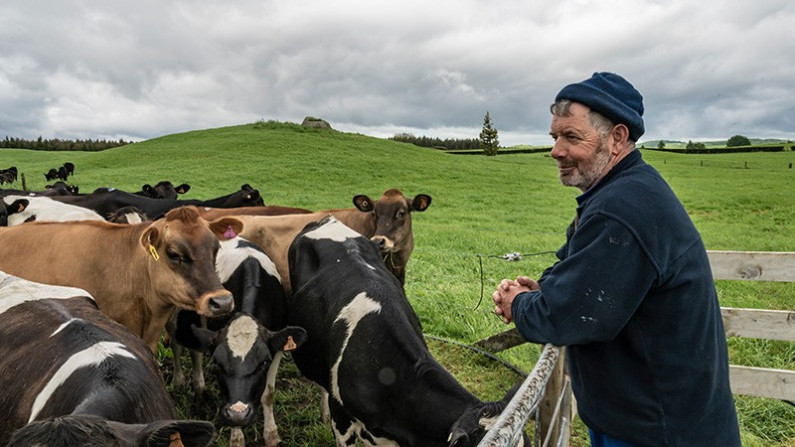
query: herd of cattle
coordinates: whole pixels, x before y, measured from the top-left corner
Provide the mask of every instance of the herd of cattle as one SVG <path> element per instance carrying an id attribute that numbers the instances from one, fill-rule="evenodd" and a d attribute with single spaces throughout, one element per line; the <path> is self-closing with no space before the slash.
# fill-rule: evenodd
<path id="1" fill-rule="evenodd" d="M 219 411 L 219 423 L 233 427 L 233 445 L 242 442 L 240 428 L 255 422 L 261 403 L 265 446 L 280 445 L 273 407 L 276 374 L 284 351 L 290 351 L 300 373 L 321 387 L 323 413 L 339 446 L 354 445 L 357 439 L 369 446 L 475 446 L 505 406 L 514 389 L 500 402 L 483 402 L 463 388 L 428 352 L 419 321 L 404 293 L 405 268 L 414 245 L 410 213 L 427 210 L 432 197 L 421 193 L 410 199 L 397 189 L 388 189 L 377 201 L 363 195 L 353 197 L 354 208 L 316 211 L 265 204 L 258 191 L 247 184 L 231 194 L 208 200 L 178 200 L 190 187 L 165 181 L 133 193 L 103 187 L 89 194 L 77 194 L 62 186 L 35 192 L 0 189 L 0 245 L 16 253 L 0 261 L 0 445 L 63 445 L 206 446 L 217 436 L 210 421 L 178 420 L 153 354 L 164 331 L 169 333 L 175 360 L 174 382 L 178 385 L 186 380 L 178 357 L 182 347 L 190 348 L 194 364 L 192 382 L 197 391 L 205 386 L 200 352 L 209 353 L 225 406 Z"/>

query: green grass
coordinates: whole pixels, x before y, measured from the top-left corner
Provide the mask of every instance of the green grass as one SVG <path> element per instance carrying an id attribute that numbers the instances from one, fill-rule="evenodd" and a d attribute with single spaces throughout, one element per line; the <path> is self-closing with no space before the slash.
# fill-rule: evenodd
<path id="1" fill-rule="evenodd" d="M 246 182 L 259 189 L 267 203 L 318 209 L 350 207 L 353 195 L 366 193 L 375 199 L 387 188 L 398 187 L 409 196 L 424 192 L 434 198 L 429 210 L 414 215 L 415 249 L 408 266 L 406 292 L 428 334 L 468 344 L 507 328 L 491 313 L 490 294 L 500 279 L 521 274 L 537 277 L 555 258 L 550 254 L 530 255 L 555 250 L 564 242 L 564 232 L 574 213 L 576 190 L 559 186 L 555 164 L 547 154 L 507 154 L 494 157 L 452 155 L 407 144 L 360 135 L 308 129 L 289 123 L 258 122 L 253 124 L 176 134 L 97 153 L 79 153 L 0 150 L 0 169 L 16 164 L 31 189 L 44 188 L 44 172 L 69 160 L 76 164 L 75 176 L 68 180 L 87 192 L 104 185 L 132 191 L 164 179 L 192 184 L 186 198 L 208 198 L 232 192 Z M 787 166 L 795 161 L 795 152 L 709 155 L 690 155 L 644 151 L 644 158 L 664 175 L 689 211 L 709 249 L 734 250 L 795 251 L 795 172 Z M 317 421 L 316 392 L 285 362 L 277 397 L 277 415 L 286 446 L 333 446 L 329 430 Z M 736 397 L 745 446 L 795 446 L 795 407 L 767 399 Z M 484 399 L 498 399 L 516 378 L 514 373 L 499 362 L 489 361 L 482 368 L 468 369 L 476 361 L 448 344 L 430 343 L 435 353 L 473 393 Z M 793 285 L 718 281 L 721 303 L 725 306 L 795 310 L 795 289 Z M 731 339 L 729 344 L 732 363 L 795 370 L 792 343 L 773 343 L 757 340 Z M 529 372 L 539 354 L 537 346 L 525 345 L 500 354 L 501 358 Z M 186 416 L 214 418 L 213 409 L 184 392 L 173 392 Z M 510 252 L 527 254 L 521 262 L 509 262 L 492 257 Z M 582 425 L 578 422 L 573 445 L 588 445 Z M 254 440 L 261 425 L 246 431 L 247 439 Z M 229 432 L 222 432 L 218 445 L 223 445 Z"/>

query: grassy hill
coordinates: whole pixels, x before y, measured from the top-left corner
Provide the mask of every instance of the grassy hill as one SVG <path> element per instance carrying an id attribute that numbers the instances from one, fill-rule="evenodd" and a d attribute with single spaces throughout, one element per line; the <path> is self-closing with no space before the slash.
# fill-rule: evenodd
<path id="1" fill-rule="evenodd" d="M 137 191 L 143 184 L 166 180 L 193 186 L 185 198 L 208 198 L 234 191 L 245 182 L 260 190 L 267 204 L 294 206 L 315 209 L 350 207 L 355 194 L 367 194 L 376 199 L 385 189 L 398 187 L 408 196 L 426 192 L 434 199 L 428 211 L 414 215 L 415 251 L 408 266 L 406 291 L 427 333 L 466 345 L 507 328 L 491 314 L 490 294 L 502 278 L 525 274 L 536 278 L 555 258 L 549 253 L 564 242 L 564 232 L 574 213 L 576 190 L 559 186 L 555 164 L 546 153 L 502 155 L 498 157 L 461 156 L 362 135 L 304 128 L 292 123 L 259 122 L 251 124 L 170 135 L 96 153 L 0 150 L 0 167 L 17 166 L 31 189 L 44 189 L 44 172 L 69 160 L 76 165 L 74 178 L 68 179 L 86 193 L 102 185 Z M 795 152 L 698 156 L 644 151 L 644 158 L 667 178 L 696 223 L 709 249 L 795 251 L 795 177 L 788 164 L 794 162 Z M 278 384 L 277 411 L 286 445 L 333 445 L 327 428 L 316 422 L 314 390 L 306 386 L 287 365 L 286 378 Z M 786 446 L 795 444 L 794 407 L 776 401 L 737 397 L 745 446 Z M 432 349 L 470 390 L 483 399 L 498 399 L 517 377 L 501 364 L 460 351 L 449 344 L 433 342 Z M 789 284 L 718 282 L 721 303 L 728 306 L 792 310 L 795 306 L 795 289 Z M 795 349 L 792 344 L 731 339 L 729 348 L 733 363 L 795 370 Z M 526 345 L 499 355 L 502 359 L 529 372 L 539 352 L 536 346 Z M 204 401 L 178 390 L 173 391 L 187 417 L 214 417 Z M 509 262 L 494 257 L 511 252 L 525 253 L 523 261 Z M 574 445 L 586 445 L 581 424 L 577 426 Z M 246 432 L 251 440 L 260 426 Z"/>

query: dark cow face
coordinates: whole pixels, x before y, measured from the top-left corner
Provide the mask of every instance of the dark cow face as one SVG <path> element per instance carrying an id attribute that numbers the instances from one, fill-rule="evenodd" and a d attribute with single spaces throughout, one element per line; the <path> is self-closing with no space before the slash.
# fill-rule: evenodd
<path id="1" fill-rule="evenodd" d="M 232 294 L 224 289 L 215 270 L 216 256 L 220 245 L 219 240 L 231 239 L 243 230 L 243 222 L 233 217 L 227 217 L 208 222 L 200 217 L 196 208 L 187 206 L 171 210 L 165 217 L 151 224 L 141 236 L 140 243 L 150 255 L 149 269 L 151 281 L 155 290 L 171 291 L 167 298 L 169 303 L 179 308 L 193 310 L 204 316 L 220 316 L 233 310 L 234 304 Z"/>
<path id="2" fill-rule="evenodd" d="M 451 429 L 449 440 L 449 447 L 476 447 L 496 421 L 499 416 L 516 393 L 518 386 L 513 387 L 500 402 L 483 402 L 475 406 L 464 412 L 454 424 Z M 518 445 L 518 447 L 529 446 L 526 436 L 525 435 Z"/>
<path id="3" fill-rule="evenodd" d="M 8 226 L 8 216 L 12 214 L 21 212 L 25 210 L 29 204 L 29 201 L 25 199 L 19 199 L 10 204 L 8 204 L 0 198 L 0 226 Z"/>
<path id="4" fill-rule="evenodd" d="M 388 189 L 381 198 L 374 202 L 368 197 L 364 195 L 356 195 L 353 200 L 355 207 L 363 212 L 373 212 L 376 229 L 372 240 L 378 244 L 382 252 L 398 251 L 406 248 L 413 249 L 413 241 L 411 247 L 407 247 L 408 240 L 411 238 L 412 232 L 410 213 L 414 211 L 421 212 L 426 210 L 431 202 L 431 196 L 424 194 L 419 194 L 412 199 L 408 199 L 399 189 Z"/>
<path id="5" fill-rule="evenodd" d="M 265 389 L 268 370 L 279 352 L 295 349 L 306 341 L 307 335 L 304 329 L 296 327 L 288 327 L 277 332 L 272 332 L 263 326 L 253 317 L 244 313 L 239 313 L 223 328 L 217 332 L 192 326 L 193 331 L 205 351 L 212 352 L 212 361 L 217 373 L 220 389 L 225 402 L 221 415 L 221 422 L 226 425 L 242 427 L 249 425 L 254 421 L 257 414 L 257 404 Z"/>
<path id="6" fill-rule="evenodd" d="M 431 196 L 424 194 L 419 194 L 410 201 L 399 189 L 388 189 L 380 199 L 374 202 L 368 197 L 364 195 L 358 195 L 353 198 L 354 204 L 359 211 L 372 213 L 373 218 L 374 232 L 371 240 L 377 244 L 384 258 L 384 262 L 392 273 L 403 283 L 405 276 L 405 268 L 414 246 L 410 212 L 415 211 L 421 212 L 428 208 L 431 202 Z"/>
<path id="7" fill-rule="evenodd" d="M 166 447 L 180 445 L 186 447 L 206 447 L 214 438 L 215 430 L 211 423 L 204 421 L 161 421 L 148 424 L 126 424 L 86 415 L 73 415 L 33 422 L 16 431 L 7 445 L 11 447 L 27 447 L 31 446 L 46 447 Z"/>
<path id="8" fill-rule="evenodd" d="M 190 185 L 184 183 L 176 187 L 169 181 L 160 181 L 154 186 L 147 184 L 143 185 L 142 190 L 144 196 L 160 199 L 167 199 L 172 200 L 177 199 L 179 194 L 184 194 L 190 189 Z"/>
<path id="9" fill-rule="evenodd" d="M 56 180 L 54 179 L 59 178 L 59 174 L 58 169 L 52 168 L 48 171 L 48 172 L 44 174 L 47 181 Z"/>
<path id="10" fill-rule="evenodd" d="M 263 206 L 265 205 L 264 201 L 259 192 L 248 184 L 243 184 L 240 191 L 236 194 L 241 202 L 241 206 Z"/>

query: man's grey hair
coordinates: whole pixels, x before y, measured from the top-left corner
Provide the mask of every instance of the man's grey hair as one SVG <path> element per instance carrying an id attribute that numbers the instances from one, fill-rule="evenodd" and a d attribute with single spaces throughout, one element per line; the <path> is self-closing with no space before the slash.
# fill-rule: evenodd
<path id="1" fill-rule="evenodd" d="M 616 124 L 596 111 L 589 110 L 589 122 L 602 140 L 606 139 L 609 133 Z M 561 99 L 550 105 L 550 111 L 553 115 L 561 117 L 570 116 L 570 107 L 574 102 L 567 99 Z M 628 144 L 631 150 L 635 148 L 635 141 L 628 139 Z"/>

